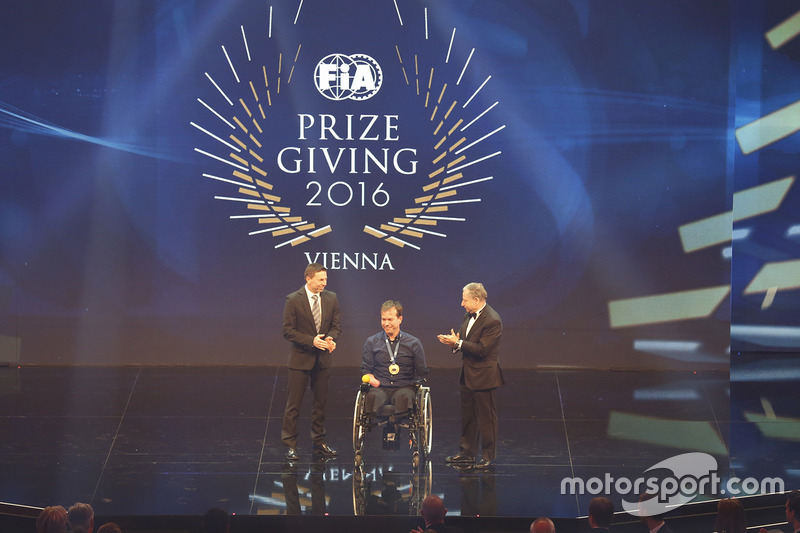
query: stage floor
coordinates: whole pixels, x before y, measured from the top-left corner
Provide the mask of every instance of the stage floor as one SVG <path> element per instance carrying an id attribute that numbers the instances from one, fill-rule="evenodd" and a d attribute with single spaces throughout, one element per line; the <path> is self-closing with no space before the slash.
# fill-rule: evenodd
<path id="1" fill-rule="evenodd" d="M 37 506 L 90 502 L 98 515 L 201 514 L 210 507 L 223 507 L 236 514 L 287 514 L 287 510 L 348 516 L 357 513 L 416 514 L 419 499 L 430 492 L 443 496 L 450 515 L 575 517 L 585 515 L 592 494 L 560 494 L 563 478 L 640 478 L 652 465 L 684 452 L 704 452 L 716 458 L 719 476 L 782 476 L 790 489 L 800 485 L 798 457 L 797 380 L 770 382 L 738 382 L 731 388 L 728 372 L 505 370 L 507 384 L 498 391 L 501 438 L 496 466 L 486 473 L 459 470 L 446 466 L 443 458 L 457 451 L 459 432 L 458 368 L 432 369 L 433 449 L 427 471 L 414 475 L 410 450 L 383 451 L 377 431 L 368 435 L 363 476 L 353 476 L 352 414 L 360 373 L 356 368 L 335 368 L 331 383 L 327 426 L 329 444 L 340 452 L 337 459 L 323 462 L 313 460 L 308 437 L 310 397 L 307 393 L 301 419 L 300 462 L 287 465 L 279 434 L 285 399 L 286 369 L 282 367 L 29 367 L 0 369 L 0 501 Z"/>

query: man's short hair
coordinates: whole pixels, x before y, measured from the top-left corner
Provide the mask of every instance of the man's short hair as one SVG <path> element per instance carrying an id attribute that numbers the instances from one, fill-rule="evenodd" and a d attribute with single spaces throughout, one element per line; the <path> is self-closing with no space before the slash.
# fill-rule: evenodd
<path id="1" fill-rule="evenodd" d="M 466 285 L 462 290 L 467 292 L 467 296 L 481 300 L 486 300 L 488 296 L 487 292 L 482 283 L 475 282 L 471 282 Z"/>
<path id="2" fill-rule="evenodd" d="M 100 526 L 96 531 L 96 533 L 122 533 L 119 525 L 113 522 L 108 522 Z"/>
<path id="3" fill-rule="evenodd" d="M 203 531 L 206 533 L 225 533 L 228 531 L 229 521 L 229 514 L 225 509 L 219 508 L 211 508 L 205 513 L 203 523 Z"/>
<path id="4" fill-rule="evenodd" d="M 76 533 L 82 533 L 90 531 L 93 527 L 94 512 L 90 504 L 77 502 L 68 509 L 68 521 L 71 526 L 70 530 Z"/>
<path id="5" fill-rule="evenodd" d="M 740 500 L 733 498 L 726 498 L 718 500 L 717 513 L 715 524 L 715 531 L 722 532 L 731 532 L 744 531 L 747 529 L 744 508 Z"/>
<path id="6" fill-rule="evenodd" d="M 603 497 L 595 497 L 590 501 L 588 511 L 589 515 L 592 516 L 597 526 L 606 528 L 609 527 L 614 515 L 614 504 L 610 499 Z"/>
<path id="7" fill-rule="evenodd" d="M 37 533 L 66 533 L 67 527 L 67 510 L 62 506 L 51 506 L 43 509 L 38 516 L 36 524 Z"/>
<path id="8" fill-rule="evenodd" d="M 318 263 L 311 263 L 306 267 L 304 275 L 305 279 L 313 278 L 319 272 L 327 271 L 327 269 L 322 265 Z"/>
<path id="9" fill-rule="evenodd" d="M 658 502 L 657 493 L 645 492 L 639 496 L 639 514 L 640 518 L 651 518 L 657 521 L 663 520 L 663 515 L 666 513 Z M 662 509 L 662 512 L 656 513 L 652 511 L 654 509 Z M 655 501 L 648 503 L 644 503 L 654 499 Z"/>
<path id="10" fill-rule="evenodd" d="M 382 314 L 388 311 L 393 308 L 396 309 L 397 314 L 398 318 L 402 316 L 403 308 L 402 304 L 398 301 L 392 300 L 388 300 L 382 304 L 380 310 Z"/>
<path id="11" fill-rule="evenodd" d="M 794 490 L 788 495 L 786 504 L 787 508 L 795 513 L 795 520 L 800 521 L 800 490 Z"/>

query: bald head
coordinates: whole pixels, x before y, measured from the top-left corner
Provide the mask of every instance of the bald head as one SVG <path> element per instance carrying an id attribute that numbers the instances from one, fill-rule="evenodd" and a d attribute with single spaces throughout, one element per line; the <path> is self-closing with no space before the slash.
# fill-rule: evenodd
<path id="1" fill-rule="evenodd" d="M 530 533 L 556 533 L 554 523 L 550 519 L 545 517 L 541 517 L 536 519 L 530 526 Z"/>
<path id="2" fill-rule="evenodd" d="M 420 513 L 426 523 L 426 527 L 433 524 L 442 523 L 447 512 L 447 511 L 441 498 L 436 495 L 429 495 L 424 500 L 421 507 Z"/>

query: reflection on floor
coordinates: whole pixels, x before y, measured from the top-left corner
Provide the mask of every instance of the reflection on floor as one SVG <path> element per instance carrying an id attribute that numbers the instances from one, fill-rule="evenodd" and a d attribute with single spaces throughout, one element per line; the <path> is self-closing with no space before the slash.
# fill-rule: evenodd
<path id="1" fill-rule="evenodd" d="M 684 452 L 702 452 L 715 458 L 720 478 L 781 476 L 789 489 L 800 485 L 797 377 L 782 381 L 734 380 L 730 399 L 728 373 L 507 370 L 507 384 L 498 391 L 501 441 L 497 463 L 491 471 L 460 470 L 444 465 L 444 457 L 456 452 L 460 427 L 456 369 L 433 369 L 430 380 L 433 414 L 433 449 L 426 468 L 414 471 L 409 449 L 382 450 L 380 434 L 367 434 L 363 472 L 355 475 L 352 450 L 353 406 L 360 374 L 356 368 L 336 368 L 332 379 L 327 423 L 329 444 L 340 452 L 335 460 L 314 460 L 307 434 L 310 399 L 307 395 L 301 418 L 300 462 L 286 463 L 279 435 L 285 397 L 286 369 L 281 367 L 26 367 L 0 369 L 0 501 L 39 506 L 88 502 L 102 515 L 200 514 L 216 505 L 238 514 L 417 514 L 421 498 L 430 493 L 442 495 L 451 515 L 572 517 L 586 515 L 587 503 L 597 493 L 611 493 L 616 504 L 637 498 L 619 479 L 641 479 L 649 467 Z M 585 482 L 584 494 L 570 494 L 565 479 Z"/>

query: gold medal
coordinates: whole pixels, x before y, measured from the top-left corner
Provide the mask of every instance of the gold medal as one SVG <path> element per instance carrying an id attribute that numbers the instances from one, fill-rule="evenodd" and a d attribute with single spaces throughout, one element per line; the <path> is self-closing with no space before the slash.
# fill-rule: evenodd
<path id="1" fill-rule="evenodd" d="M 389 370 L 390 374 L 395 375 L 399 373 L 400 369 L 398 365 L 396 364 L 392 364 L 389 366 Z"/>

